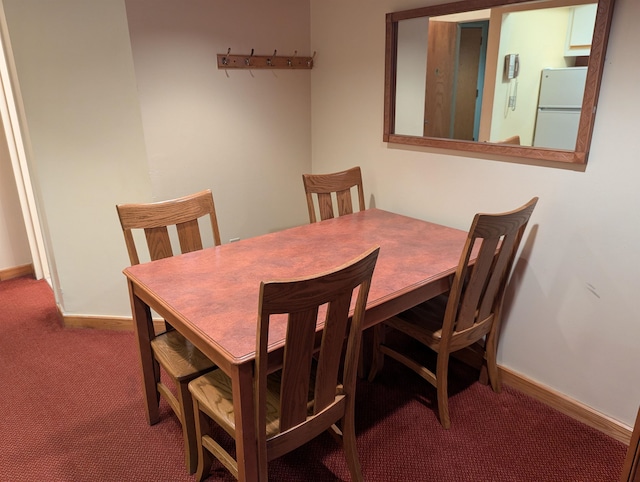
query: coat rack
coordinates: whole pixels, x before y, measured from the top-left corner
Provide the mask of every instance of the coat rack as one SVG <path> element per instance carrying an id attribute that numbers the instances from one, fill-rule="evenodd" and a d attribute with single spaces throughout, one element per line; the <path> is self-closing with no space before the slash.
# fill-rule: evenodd
<path id="1" fill-rule="evenodd" d="M 312 57 L 298 57 L 296 50 L 292 56 L 278 56 L 275 49 L 273 55 L 254 55 L 254 50 L 252 49 L 250 54 L 244 55 L 230 54 L 231 49 L 225 54 L 217 54 L 217 63 L 219 69 L 311 69 L 313 66 L 313 62 L 315 55 L 315 51 Z"/>

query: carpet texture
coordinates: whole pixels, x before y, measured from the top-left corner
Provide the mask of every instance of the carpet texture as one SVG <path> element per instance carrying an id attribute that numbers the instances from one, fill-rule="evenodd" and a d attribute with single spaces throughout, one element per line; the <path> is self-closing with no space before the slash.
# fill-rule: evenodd
<path id="1" fill-rule="evenodd" d="M 142 398 L 139 364 L 133 333 L 63 328 L 58 318 L 53 296 L 47 282 L 24 278 L 0 282 L 0 377 L 1 397 L 0 482 L 28 481 L 194 481 L 185 471 L 180 425 L 163 400 L 160 423 L 150 427 L 146 422 Z M 619 478 L 627 446 L 506 386 L 501 395 L 474 381 L 477 375 L 456 364 L 451 375 L 450 407 L 452 426 L 448 431 L 441 429 L 434 410 L 435 389 L 390 359 L 374 382 L 359 381 L 356 400 L 358 445 L 365 480 L 398 482 L 417 481 L 615 481 Z M 331 437 L 325 434 L 305 446 L 273 462 L 269 466 L 270 480 L 315 482 L 350 480 L 343 452 Z M 209 480 L 234 481 L 223 467 L 215 467 Z"/>

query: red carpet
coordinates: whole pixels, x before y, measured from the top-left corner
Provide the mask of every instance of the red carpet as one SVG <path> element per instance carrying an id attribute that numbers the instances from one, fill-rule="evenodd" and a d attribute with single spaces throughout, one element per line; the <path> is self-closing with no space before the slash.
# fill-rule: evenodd
<path id="1" fill-rule="evenodd" d="M 180 426 L 165 404 L 161 423 L 149 427 L 145 420 L 136 347 L 132 333 L 62 328 L 57 318 L 54 300 L 47 282 L 22 278 L 0 282 L 0 374 L 1 398 L 0 481 L 192 481 L 184 469 Z M 401 482 L 412 481 L 618 481 L 626 450 L 626 446 L 507 387 L 500 395 L 475 382 L 458 367 L 452 379 L 450 406 L 453 427 L 448 431 L 441 429 L 433 410 L 435 390 L 407 370 L 389 361 L 374 383 L 360 382 L 357 393 L 358 443 L 365 480 Z M 332 481 L 349 480 L 343 453 L 330 436 L 325 436 L 270 464 L 271 481 Z M 209 480 L 235 480 L 220 467 Z"/>

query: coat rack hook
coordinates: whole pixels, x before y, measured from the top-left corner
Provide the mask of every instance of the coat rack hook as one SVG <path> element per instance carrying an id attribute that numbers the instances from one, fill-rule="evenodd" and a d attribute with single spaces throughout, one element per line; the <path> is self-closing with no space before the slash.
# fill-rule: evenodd
<path id="1" fill-rule="evenodd" d="M 297 50 L 295 50 L 292 58 L 287 59 L 287 63 L 288 67 L 292 67 L 292 62 L 295 58 L 297 54 Z"/>
<path id="2" fill-rule="evenodd" d="M 228 65 L 228 57 L 230 53 L 231 49 L 232 48 L 228 48 L 227 56 L 222 58 L 223 59 L 221 61 L 224 66 Z"/>
<path id="3" fill-rule="evenodd" d="M 254 53 L 254 49 L 251 49 L 251 52 L 249 56 L 245 60 L 245 65 L 249 66 L 251 65 L 250 60 Z"/>
<path id="4" fill-rule="evenodd" d="M 274 50 L 274 52 L 272 58 L 267 58 L 266 60 L 267 66 L 271 67 L 272 65 L 273 67 L 272 61 L 275 56 L 276 56 L 277 50 Z"/>

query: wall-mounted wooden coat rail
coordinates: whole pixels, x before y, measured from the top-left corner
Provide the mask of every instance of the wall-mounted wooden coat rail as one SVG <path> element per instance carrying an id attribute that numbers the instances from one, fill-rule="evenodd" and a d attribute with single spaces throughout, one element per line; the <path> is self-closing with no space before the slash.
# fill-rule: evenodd
<path id="1" fill-rule="evenodd" d="M 244 55 L 230 54 L 230 50 L 225 54 L 217 54 L 217 63 L 219 69 L 311 69 L 313 66 L 313 61 L 315 54 L 311 57 L 301 57 L 297 56 L 297 50 L 293 55 L 287 56 L 280 56 L 276 55 L 277 51 L 274 51 L 273 55 L 254 55 L 252 50 L 250 54 Z"/>

